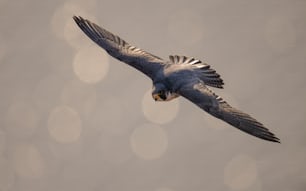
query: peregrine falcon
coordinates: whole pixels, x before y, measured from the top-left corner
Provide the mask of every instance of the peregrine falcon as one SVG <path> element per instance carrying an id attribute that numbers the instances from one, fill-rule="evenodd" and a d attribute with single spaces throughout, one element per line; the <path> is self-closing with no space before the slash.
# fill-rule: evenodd
<path id="1" fill-rule="evenodd" d="M 169 101 L 180 96 L 182 96 L 195 104 L 199 107 L 213 116 L 220 119 L 237 128 L 249 134 L 268 141 L 277 142 L 281 141 L 261 123 L 249 115 L 239 110 L 232 107 L 219 96 L 206 86 L 218 88 L 223 88 L 224 83 L 219 74 L 207 64 L 200 61 L 194 58 L 190 57 L 175 55 L 170 55 L 169 60 L 165 60 L 136 47 L 131 45 L 119 37 L 92 22 L 81 17 L 74 16 L 73 18 L 82 31 L 92 40 L 105 50 L 109 54 L 113 57 L 135 68 L 151 78 L 153 85 L 152 96 L 155 101 Z"/>

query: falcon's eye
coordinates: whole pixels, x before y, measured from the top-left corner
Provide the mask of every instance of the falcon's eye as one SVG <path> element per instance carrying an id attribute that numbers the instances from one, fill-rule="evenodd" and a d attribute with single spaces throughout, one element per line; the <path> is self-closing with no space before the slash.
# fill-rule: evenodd
<path id="1" fill-rule="evenodd" d="M 167 97 L 166 96 L 165 91 L 162 90 L 158 92 L 159 97 L 163 100 L 166 100 Z"/>

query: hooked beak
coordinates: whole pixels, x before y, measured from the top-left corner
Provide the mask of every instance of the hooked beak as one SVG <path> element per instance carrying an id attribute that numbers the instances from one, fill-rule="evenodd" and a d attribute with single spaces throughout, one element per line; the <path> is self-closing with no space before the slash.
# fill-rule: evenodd
<path id="1" fill-rule="evenodd" d="M 160 94 L 152 94 L 153 99 L 156 101 L 160 101 L 161 99 L 159 95 Z"/>

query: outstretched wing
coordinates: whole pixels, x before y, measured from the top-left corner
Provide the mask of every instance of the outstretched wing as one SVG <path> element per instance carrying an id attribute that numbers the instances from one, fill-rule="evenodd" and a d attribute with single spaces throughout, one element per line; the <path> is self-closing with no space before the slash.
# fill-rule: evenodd
<path id="1" fill-rule="evenodd" d="M 186 84 L 182 86 L 180 90 L 179 89 L 179 94 L 186 98 L 198 106 L 202 109 L 214 116 L 247 133 L 262 139 L 274 142 L 280 142 L 280 140 L 272 133 L 261 123 L 256 120 L 249 115 L 238 110 L 232 107 L 227 103 L 220 97 L 215 94 L 210 90 L 201 82 L 193 80 Z"/>
<path id="2" fill-rule="evenodd" d="M 78 17 L 74 16 L 73 18 L 77 24 L 86 35 L 104 49 L 112 56 L 117 59 L 126 63 L 142 72 L 148 76 L 152 79 L 157 71 L 161 68 L 164 62 L 161 58 L 157 57 L 138 48 L 130 45 L 125 41 L 119 37 L 93 23 L 88 20 L 81 18 L 83 17 Z"/>
<path id="3" fill-rule="evenodd" d="M 219 74 L 207 64 L 202 62 L 201 61 L 191 57 L 182 56 L 174 55 L 170 55 L 169 57 L 170 61 L 174 64 L 188 65 L 192 67 L 196 72 L 198 76 L 205 84 L 206 85 L 213 87 L 219 88 L 223 88 L 224 83 Z"/>

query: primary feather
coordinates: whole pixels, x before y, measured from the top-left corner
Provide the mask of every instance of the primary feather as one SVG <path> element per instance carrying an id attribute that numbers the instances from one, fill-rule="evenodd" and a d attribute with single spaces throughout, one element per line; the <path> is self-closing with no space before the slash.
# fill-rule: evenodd
<path id="1" fill-rule="evenodd" d="M 81 18 L 83 17 L 78 17 L 74 16 L 73 18 L 77 24 L 86 35 L 96 43 L 104 49 L 112 56 L 117 59 L 126 63 L 142 72 L 148 76 L 152 79 L 157 71 L 161 68 L 164 63 L 164 61 L 160 58 L 129 44 L 118 36 L 113 34 L 105 29 L 104 29 L 93 23 L 88 20 Z"/>
<path id="2" fill-rule="evenodd" d="M 249 115 L 237 109 L 232 107 L 219 96 L 218 96 L 206 87 L 205 88 L 204 84 L 198 81 L 194 81 L 187 83 L 179 89 L 179 94 L 191 101 L 202 109 L 215 117 L 216 117 L 247 133 L 262 139 L 274 142 L 280 142 L 280 140 L 272 133 L 261 123 Z"/>

